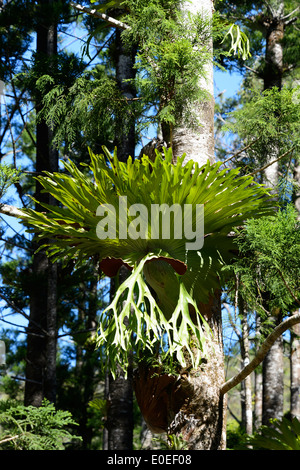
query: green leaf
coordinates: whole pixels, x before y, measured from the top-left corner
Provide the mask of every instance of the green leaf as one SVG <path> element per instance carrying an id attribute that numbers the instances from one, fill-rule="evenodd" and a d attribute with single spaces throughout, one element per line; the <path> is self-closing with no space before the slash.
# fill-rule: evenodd
<path id="1" fill-rule="evenodd" d="M 280 421 L 276 419 L 272 420 L 272 427 L 262 426 L 258 433 L 247 440 L 252 445 L 254 449 L 283 450 L 300 450 L 300 425 L 299 421 L 296 417 L 291 421 L 283 417 Z"/>

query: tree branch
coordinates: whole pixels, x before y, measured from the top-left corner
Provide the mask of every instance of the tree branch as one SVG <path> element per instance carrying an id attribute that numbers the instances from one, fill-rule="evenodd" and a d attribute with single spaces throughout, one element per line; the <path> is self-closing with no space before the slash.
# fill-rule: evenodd
<path id="1" fill-rule="evenodd" d="M 300 322 L 300 312 L 295 314 L 279 324 L 266 339 L 261 346 L 259 350 L 253 360 L 241 371 L 235 376 L 223 384 L 220 390 L 220 394 L 223 395 L 240 383 L 262 362 L 270 348 L 281 335 L 288 329 Z"/>
<path id="2" fill-rule="evenodd" d="M 2 203 L 0 203 L 0 213 L 11 216 L 15 217 L 19 217 L 24 218 L 25 215 L 21 210 L 14 206 L 9 205 Z"/>
<path id="3" fill-rule="evenodd" d="M 298 12 L 300 10 L 300 6 L 298 6 L 298 7 L 288 14 L 283 17 L 282 20 L 286 20 L 291 16 Z"/>
<path id="4" fill-rule="evenodd" d="M 87 13 L 90 15 L 103 20 L 110 24 L 110 25 L 123 30 L 130 29 L 130 27 L 124 23 L 109 16 L 105 14 L 99 12 L 95 9 L 91 9 L 87 7 L 71 2 L 70 3 L 71 6 L 79 11 Z"/>
<path id="5" fill-rule="evenodd" d="M 20 434 L 10 437 L 5 438 L 0 441 L 0 444 L 4 444 L 3 443 L 17 439 L 20 437 Z"/>
<path id="6" fill-rule="evenodd" d="M 261 136 L 255 139 L 255 140 L 251 142 L 246 146 L 235 153 L 235 154 L 228 158 L 224 161 L 223 161 L 221 165 L 223 165 L 229 161 L 235 158 L 239 155 L 245 151 L 253 145 L 259 140 L 260 140 Z"/>
<path id="7" fill-rule="evenodd" d="M 261 168 L 260 168 L 249 174 L 246 175 L 248 176 L 252 176 L 260 172 L 261 172 L 270 166 L 286 156 L 294 150 L 294 145 L 293 147 L 283 154 L 281 155 L 277 158 L 268 163 L 264 166 Z"/>

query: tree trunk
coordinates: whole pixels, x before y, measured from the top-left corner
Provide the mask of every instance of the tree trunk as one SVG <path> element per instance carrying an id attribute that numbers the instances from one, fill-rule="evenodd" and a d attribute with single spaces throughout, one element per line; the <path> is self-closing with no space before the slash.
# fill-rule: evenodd
<path id="1" fill-rule="evenodd" d="M 133 444 L 133 371 L 131 366 L 128 367 L 126 379 L 123 369 L 120 368 L 115 379 L 107 372 L 106 383 L 107 417 L 106 428 L 107 433 L 104 437 L 104 444 L 107 446 L 105 450 L 132 450 Z M 123 283 L 128 274 L 128 270 L 125 267 L 121 267 L 119 275 L 119 282 Z M 111 290 L 110 295 L 112 300 L 114 293 L 114 280 L 111 281 Z"/>
<path id="2" fill-rule="evenodd" d="M 255 380 L 254 389 L 255 393 L 254 410 L 254 430 L 258 430 L 258 429 L 262 424 L 262 375 L 261 368 L 259 367 L 255 369 Z"/>
<path id="3" fill-rule="evenodd" d="M 284 35 L 284 20 L 282 19 L 284 15 L 284 0 L 271 0 L 270 4 L 272 12 L 269 17 L 265 20 L 264 24 L 266 28 L 266 45 L 265 58 L 264 81 L 264 90 L 269 89 L 276 86 L 280 91 L 282 86 L 283 64 L 283 46 L 282 42 Z"/>
<path id="4" fill-rule="evenodd" d="M 107 401 L 108 405 L 106 430 L 104 434 L 104 443 L 108 450 L 131 450 L 133 446 L 133 372 L 132 367 L 129 367 L 126 378 L 121 370 L 115 381 L 110 374 L 107 380 L 108 391 L 106 389 Z M 126 81 L 134 78 L 134 63 L 135 51 L 125 48 L 121 36 L 120 31 L 116 29 L 116 77 L 119 88 L 128 105 L 128 110 L 127 115 L 117 116 L 116 128 L 115 143 L 119 160 L 125 162 L 131 154 L 134 159 L 135 151 L 135 117 L 130 100 L 134 99 L 135 93 L 132 83 Z M 120 283 L 125 280 L 128 274 L 127 270 L 124 266 L 120 271 L 119 278 Z M 113 296 L 114 286 L 111 282 L 111 294 Z"/>
<path id="5" fill-rule="evenodd" d="M 291 418 L 295 417 L 300 421 L 300 324 L 296 324 L 291 330 L 291 341 L 290 364 L 290 374 L 291 378 L 290 391 L 290 408 Z"/>
<path id="6" fill-rule="evenodd" d="M 96 385 L 95 380 L 96 356 L 96 352 L 92 341 L 90 342 L 86 341 L 84 345 L 81 344 L 77 345 L 76 370 L 76 375 L 78 379 L 78 387 L 79 391 L 78 396 L 82 406 L 80 416 L 78 420 L 79 428 L 79 434 L 82 438 L 82 442 L 80 448 L 84 450 L 90 449 L 91 442 L 93 437 L 93 430 L 89 423 L 89 403 L 93 398 Z M 97 306 L 98 284 L 98 273 L 94 269 L 93 277 L 90 282 L 80 283 L 80 289 L 82 296 L 82 304 L 79 309 L 79 316 L 80 324 L 83 330 L 92 331 L 96 331 L 97 325 Z"/>
<path id="7" fill-rule="evenodd" d="M 262 424 L 262 389 L 263 391 L 262 382 L 263 384 L 261 366 L 258 366 L 255 370 L 255 378 L 254 389 L 255 393 L 254 406 L 254 430 L 257 430 Z M 256 337 L 259 338 L 260 336 L 260 325 L 261 321 L 259 315 L 256 314 Z M 256 351 L 259 348 L 255 347 Z"/>
<path id="8" fill-rule="evenodd" d="M 283 46 L 282 42 L 284 34 L 284 24 L 282 19 L 284 11 L 284 0 L 272 0 L 270 3 L 270 15 L 265 24 L 267 29 L 266 34 L 266 47 L 265 58 L 264 81 L 264 89 L 266 90 L 276 86 L 280 91 L 282 86 L 283 60 Z M 271 418 L 280 418 L 283 414 L 283 341 L 280 337 L 271 348 L 266 357 L 263 364 L 263 408 L 262 423 L 268 425 Z M 265 170 L 265 183 L 275 191 L 278 183 L 278 162 L 275 162 Z M 268 161 L 276 160 L 279 154 L 279 149 L 275 147 L 272 154 L 268 156 Z"/>
<path id="9" fill-rule="evenodd" d="M 291 330 L 291 342 L 290 365 L 290 371 L 291 379 L 290 390 L 291 388 L 290 405 L 291 417 L 297 417 L 300 421 L 300 324 L 294 326 Z M 293 202 L 297 211 L 297 217 L 300 222 L 300 165 L 297 165 L 294 170 L 294 179 L 298 186 L 296 186 L 293 196 Z"/>
<path id="10" fill-rule="evenodd" d="M 263 404 L 262 425 L 270 425 L 270 419 L 281 419 L 283 416 L 283 392 L 284 388 L 283 379 L 283 340 L 281 335 L 269 350 L 263 362 Z M 280 323 L 282 317 L 275 319 L 276 325 Z"/>
<path id="11" fill-rule="evenodd" d="M 242 383 L 242 424 L 247 434 L 252 434 L 253 427 L 252 404 L 252 394 L 251 375 L 248 375 Z M 242 317 L 242 331 L 241 346 L 242 368 L 246 367 L 250 363 L 249 350 L 249 336 L 248 325 L 247 312 L 242 301 L 240 301 L 240 306 L 239 310 Z"/>
<path id="12" fill-rule="evenodd" d="M 126 162 L 130 154 L 134 159 L 135 151 L 135 117 L 133 99 L 136 95 L 136 93 L 132 82 L 126 80 L 133 80 L 135 76 L 134 64 L 135 62 L 135 51 L 133 47 L 130 51 L 124 45 L 121 36 L 120 30 L 116 29 L 116 77 L 119 89 L 120 89 L 123 96 L 127 101 L 127 106 L 126 113 L 116 117 L 116 125 L 115 146 L 117 147 L 118 157 L 120 161 Z"/>
<path id="13" fill-rule="evenodd" d="M 226 436 L 225 432 L 226 422 L 226 396 L 220 396 L 220 388 L 225 380 L 221 314 L 220 297 L 218 292 L 211 300 L 210 304 L 200 306 L 201 313 L 209 324 L 212 331 L 212 337 L 206 338 L 207 358 L 197 369 L 191 371 L 187 378 L 188 386 L 188 398 L 181 408 L 176 414 L 169 426 L 169 433 L 175 433 L 182 436 L 185 441 L 187 441 L 189 449 L 198 450 L 224 450 L 226 445 Z"/>
<path id="14" fill-rule="evenodd" d="M 56 311 L 57 301 L 56 297 L 57 275 L 57 266 L 50 263 L 44 253 L 41 251 L 34 255 L 32 268 L 33 282 L 30 303 L 30 318 L 28 327 L 25 394 L 24 401 L 26 405 L 40 406 L 44 397 L 55 403 L 56 387 L 56 343 L 57 339 L 56 328 Z M 40 3 L 40 22 L 37 28 L 37 53 L 49 60 L 57 53 L 57 27 L 55 23 L 49 21 L 47 15 L 53 6 L 53 0 L 49 0 Z M 39 174 L 43 169 L 51 172 L 57 171 L 58 161 L 58 152 L 51 147 L 52 132 L 45 122 L 37 122 L 36 135 L 36 170 Z M 35 198 L 41 202 L 53 203 L 48 194 L 42 193 L 40 186 L 37 182 Z M 38 112 L 42 102 L 37 102 L 36 107 Z M 51 64 L 47 73 L 51 74 Z M 40 210 L 39 203 L 35 209 Z M 38 244 L 34 243 L 37 249 Z"/>
<path id="15" fill-rule="evenodd" d="M 199 86 L 208 93 L 209 99 L 194 103 L 193 108 L 199 122 L 197 129 L 193 128 L 188 128 L 181 123 L 177 123 L 176 127 L 173 129 L 172 138 L 172 145 L 173 153 L 175 158 L 181 156 L 186 152 L 187 158 L 199 163 L 200 166 L 204 164 L 209 160 L 212 164 L 215 160 L 214 151 L 214 94 L 213 71 L 212 62 L 207 61 L 204 71 L 204 78 L 199 78 Z M 184 4 L 183 9 L 186 13 L 199 14 L 211 21 L 214 9 L 213 0 L 194 0 Z M 212 51 L 212 38 L 209 38 L 208 48 Z"/>

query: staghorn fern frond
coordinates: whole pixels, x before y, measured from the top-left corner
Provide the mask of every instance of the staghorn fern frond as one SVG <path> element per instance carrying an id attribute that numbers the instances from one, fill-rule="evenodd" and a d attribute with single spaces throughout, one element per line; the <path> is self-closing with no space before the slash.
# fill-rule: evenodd
<path id="1" fill-rule="evenodd" d="M 124 262 L 133 272 L 119 288 L 111 304 L 102 315 L 98 339 L 98 346 L 106 345 L 106 356 L 110 361 L 112 372 L 118 363 L 126 367 L 129 350 L 154 352 L 158 347 L 164 354 L 175 355 L 180 364 L 185 365 L 184 351 L 190 356 L 194 364 L 202 357 L 196 357 L 190 346 L 191 336 L 197 340 L 199 351 L 204 351 L 203 333 L 207 326 L 199 310 L 199 302 L 206 303 L 214 290 L 220 287 L 223 263 L 232 259 L 235 247 L 229 233 L 252 217 L 256 218 L 274 211 L 272 199 L 265 187 L 254 182 L 252 177 L 239 175 L 239 170 L 220 170 L 220 163 L 212 165 L 208 162 L 202 167 L 191 161 L 183 165 L 184 156 L 173 163 L 171 150 L 165 151 L 164 156 L 158 153 L 154 163 L 146 156 L 136 161 L 129 157 L 127 163 L 119 162 L 116 151 L 112 157 L 105 148 L 104 154 L 96 156 L 90 151 L 91 163 L 88 168 L 90 176 L 82 172 L 72 162 L 64 163 L 69 174 L 56 173 L 37 178 L 47 192 L 56 198 L 60 206 L 43 205 L 47 212 L 42 213 L 29 209 L 24 210 L 24 222 L 39 239 L 46 239 L 43 248 L 54 261 L 75 259 L 77 263 L 95 256 L 99 259 L 101 269 L 108 275 L 115 275 Z M 170 220 L 170 234 L 165 238 L 160 231 L 154 239 L 150 220 L 139 221 L 140 237 L 124 237 L 124 229 L 138 219 L 128 209 L 135 204 L 141 204 L 149 215 L 154 204 L 170 206 L 174 204 L 183 209 L 188 205 L 194 209 L 201 204 L 204 208 L 204 246 L 200 249 L 189 249 L 187 243 L 191 243 L 191 233 L 195 234 L 203 220 L 203 214 L 193 210 L 189 218 L 192 232 L 186 235 L 183 218 L 180 237 L 174 234 L 175 218 Z M 99 207 L 116 216 L 115 237 L 99 238 L 97 234 L 97 225 L 102 218 L 98 216 Z M 120 202 L 126 198 L 125 212 L 128 220 L 124 223 Z M 155 291 L 157 299 L 153 297 L 149 285 Z"/>

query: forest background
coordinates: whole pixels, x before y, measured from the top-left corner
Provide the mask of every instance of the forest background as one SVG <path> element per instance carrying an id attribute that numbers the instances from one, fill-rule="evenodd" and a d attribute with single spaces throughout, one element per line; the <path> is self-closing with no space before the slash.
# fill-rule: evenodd
<path id="1" fill-rule="evenodd" d="M 1 52 L 1 77 L 4 88 L 1 103 L 1 242 L 1 339 L 5 347 L 5 362 L 1 369 L 1 447 L 6 448 L 51 448 L 59 443 L 64 448 L 96 449 L 155 448 L 165 445 L 185 446 L 180 437 L 170 436 L 164 443 L 147 429 L 133 394 L 130 380 L 112 378 L 99 367 L 101 357 L 93 342 L 100 314 L 113 296 L 114 283 L 91 262 L 75 268 L 73 262 L 46 272 L 43 259 L 34 253 L 35 241 L 13 217 L 5 214 L 5 204 L 21 207 L 31 207 L 31 194 L 39 201 L 48 202 L 33 177 L 43 171 L 64 171 L 59 161 L 71 158 L 76 164 L 89 162 L 88 146 L 95 153 L 101 153 L 103 144 L 111 151 L 117 146 L 119 158 L 124 161 L 128 156 L 163 148 L 164 127 L 175 125 L 184 102 L 190 99 L 186 88 L 176 81 L 178 109 L 171 100 L 163 107 L 159 87 L 164 85 L 156 81 L 148 69 L 146 79 L 132 67 L 136 50 L 125 50 L 120 31 L 110 21 L 111 17 L 120 23 L 124 17 L 123 2 L 82 2 L 88 9 L 97 8 L 96 13 L 81 11 L 69 2 L 47 1 L 43 2 L 17 1 L 0 2 Z M 272 0 L 268 2 L 228 1 L 215 2 L 214 47 L 215 70 L 214 157 L 228 168 L 240 168 L 241 175 L 252 174 L 259 183 L 265 182 L 271 188 L 280 208 L 279 215 L 249 224 L 246 237 L 240 241 L 241 262 L 234 264 L 234 276 L 221 291 L 226 379 L 234 376 L 249 363 L 268 334 L 299 310 L 299 116 L 300 93 L 299 60 L 299 7 L 295 1 Z M 273 419 L 300 418 L 300 357 L 299 326 L 295 325 L 274 343 L 263 363 L 228 393 L 227 449 L 245 445 L 245 438 Z M 239 25 L 249 39 L 251 56 L 234 49 L 233 37 L 226 34 L 233 23 Z M 146 2 L 126 2 L 127 9 L 134 9 L 137 33 L 147 27 Z M 147 2 L 161 14 L 161 22 L 168 19 L 178 2 Z M 173 51 L 164 50 L 161 63 L 169 70 L 178 66 Z M 43 429 L 33 426 L 31 434 L 24 431 L 28 423 L 38 420 L 35 410 L 40 410 L 44 420 Z M 224 91 L 228 78 L 237 85 L 229 97 Z M 130 68 L 124 80 L 121 64 L 124 55 Z M 195 76 L 198 64 L 190 64 L 187 78 Z M 150 41 L 153 57 L 158 55 L 157 44 Z M 46 432 L 53 425 L 53 435 Z M 55 413 L 52 404 L 62 412 Z M 40 313 L 47 311 L 46 320 Z"/>

